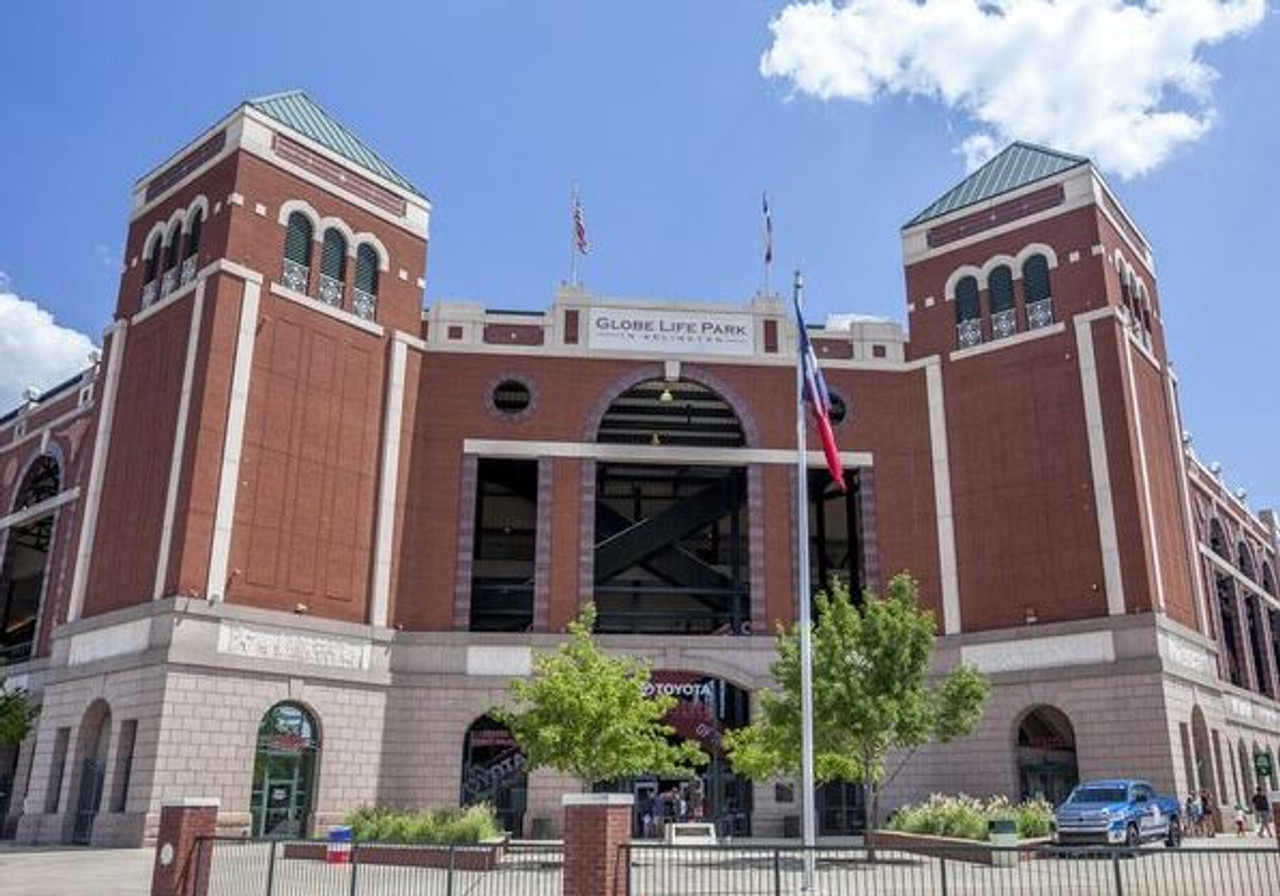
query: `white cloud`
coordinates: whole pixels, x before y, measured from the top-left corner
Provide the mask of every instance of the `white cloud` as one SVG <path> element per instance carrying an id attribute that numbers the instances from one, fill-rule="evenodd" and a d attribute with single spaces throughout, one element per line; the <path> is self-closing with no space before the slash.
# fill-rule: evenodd
<path id="1" fill-rule="evenodd" d="M 32 301 L 24 299 L 14 292 L 7 277 L 0 272 L 0 415 L 7 412 L 21 403 L 24 389 L 33 386 L 43 390 L 58 384 L 86 367 L 88 354 L 94 347 L 88 336 L 75 330 L 58 325 L 51 314 Z"/>
<path id="2" fill-rule="evenodd" d="M 774 42 L 761 58 L 761 74 L 789 79 L 796 91 L 824 99 L 843 98 L 868 103 L 890 94 L 926 96 L 966 115 L 978 128 L 958 149 L 971 164 L 1010 139 L 1024 139 L 1091 156 L 1101 167 L 1128 178 L 1158 167 L 1177 147 L 1201 138 L 1214 123 L 1211 88 L 1218 73 L 1201 58 L 1204 48 L 1252 31 L 1266 15 L 1266 0 L 1151 0 L 1144 4 L 1115 0 L 861 0 L 839 5 L 822 1 L 791 3 L 770 24 Z"/>

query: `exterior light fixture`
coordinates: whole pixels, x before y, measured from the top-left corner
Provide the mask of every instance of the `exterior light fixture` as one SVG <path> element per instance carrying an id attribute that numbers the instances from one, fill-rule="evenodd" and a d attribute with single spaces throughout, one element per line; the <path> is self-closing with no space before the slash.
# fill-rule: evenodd
<path id="1" fill-rule="evenodd" d="M 664 388 L 659 396 L 659 401 L 665 403 L 675 400 L 673 394 L 669 388 Z"/>
<path id="2" fill-rule="evenodd" d="M 661 438 L 658 432 L 655 431 L 651 437 L 650 444 L 654 446 L 658 446 L 662 444 Z"/>

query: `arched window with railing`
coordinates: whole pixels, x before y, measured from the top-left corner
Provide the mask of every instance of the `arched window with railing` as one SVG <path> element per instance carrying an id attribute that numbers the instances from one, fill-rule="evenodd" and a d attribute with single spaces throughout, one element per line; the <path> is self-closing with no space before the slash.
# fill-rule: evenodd
<path id="1" fill-rule="evenodd" d="M 186 245 L 181 269 L 180 282 L 184 285 L 194 280 L 198 261 L 203 223 L 203 209 L 197 208 L 189 219 L 187 227 Z"/>
<path id="2" fill-rule="evenodd" d="M 1017 329 L 1014 288 L 1011 268 L 1006 265 L 999 265 L 991 271 L 989 278 L 989 286 L 992 339 L 1006 338 L 1016 333 Z"/>
<path id="3" fill-rule="evenodd" d="M 357 250 L 353 302 L 355 313 L 365 319 L 372 320 L 376 317 L 378 282 L 378 253 L 370 243 L 362 243 Z"/>
<path id="4" fill-rule="evenodd" d="M 159 275 L 163 251 L 163 235 L 158 232 L 152 236 L 146 251 L 146 260 L 142 298 L 142 307 L 145 308 L 154 303 L 157 297 L 158 291 L 157 279 Z"/>
<path id="5" fill-rule="evenodd" d="M 319 279 L 319 297 L 326 303 L 335 307 L 342 307 L 345 289 L 345 276 L 347 253 L 347 241 L 341 232 L 335 228 L 328 228 L 324 234 L 322 250 L 321 271 Z"/>
<path id="6" fill-rule="evenodd" d="M 1048 261 L 1044 255 L 1036 254 L 1027 258 L 1022 269 L 1027 326 L 1031 330 L 1050 325 L 1054 320 L 1052 304 L 1052 292 Z"/>
<path id="7" fill-rule="evenodd" d="M 978 283 L 974 276 L 965 276 L 957 282 L 955 290 L 955 302 L 958 343 L 960 348 L 975 346 L 982 342 L 981 314 Z"/>
<path id="8" fill-rule="evenodd" d="M 182 236 L 182 229 L 180 221 L 175 221 L 170 229 L 166 242 L 160 292 L 161 297 L 167 296 L 177 287 L 178 263 L 180 255 Z"/>
<path id="9" fill-rule="evenodd" d="M 313 227 L 310 220 L 304 214 L 295 211 L 288 217 L 284 249 L 282 276 L 282 284 L 297 292 L 305 293 L 308 291 L 313 234 Z"/>

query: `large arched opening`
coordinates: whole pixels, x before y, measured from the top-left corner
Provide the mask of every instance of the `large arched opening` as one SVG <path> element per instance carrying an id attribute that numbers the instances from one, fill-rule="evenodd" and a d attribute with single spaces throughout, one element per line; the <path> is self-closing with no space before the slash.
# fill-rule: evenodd
<path id="1" fill-rule="evenodd" d="M 1198 705 L 1193 707 L 1191 714 L 1191 725 L 1193 756 L 1196 777 L 1192 785 L 1199 789 L 1214 792 L 1218 789 L 1214 781 L 1210 737 L 1203 710 Z"/>
<path id="2" fill-rule="evenodd" d="M 252 836 L 285 838 L 306 836 L 310 826 L 321 745 L 320 729 L 315 718 L 309 710 L 297 702 L 285 701 L 277 704 L 265 713 L 258 727 L 250 804 Z"/>
<path id="3" fill-rule="evenodd" d="M 1064 801 L 1079 780 L 1074 728 L 1066 714 L 1054 706 L 1038 705 L 1025 712 L 1017 726 L 1015 752 L 1019 796 L 1021 800 L 1044 799 L 1056 806 Z"/>
<path id="4" fill-rule="evenodd" d="M 1255 785 L 1253 759 L 1250 750 L 1243 739 L 1239 739 L 1237 745 L 1237 750 L 1242 787 L 1246 800 L 1255 792 Z"/>
<path id="5" fill-rule="evenodd" d="M 80 845 L 91 844 L 94 821 L 101 807 L 111 733 L 112 715 L 110 707 L 106 701 L 99 699 L 90 704 L 81 721 L 77 753 L 79 765 L 76 789 L 76 802 L 72 821 L 71 842 Z"/>
<path id="6" fill-rule="evenodd" d="M 503 828 L 517 838 L 524 836 L 524 817 L 526 812 L 528 781 L 525 755 L 506 725 L 487 714 L 472 722 L 464 737 L 460 803 L 464 806 L 486 803 L 492 806 Z"/>
<path id="7" fill-rule="evenodd" d="M 747 467 L 734 461 L 733 452 L 748 442 L 736 409 L 718 391 L 691 379 L 667 380 L 659 378 L 639 382 L 622 391 L 602 414 L 594 437 L 601 444 L 635 446 L 642 459 L 596 463 L 593 595 L 599 612 L 597 630 L 613 633 L 688 634 L 743 632 L 750 621 L 750 551 Z"/>
<path id="8" fill-rule="evenodd" d="M 7 537 L 0 536 L 5 546 L 3 560 L 0 564 L 0 664 L 17 662 L 27 659 L 35 649 L 50 546 L 53 538 L 56 508 L 9 526 Z M 37 458 L 28 469 L 19 488 L 11 512 L 15 514 L 38 506 L 57 495 L 61 487 L 61 468 L 56 458 L 47 454 Z"/>

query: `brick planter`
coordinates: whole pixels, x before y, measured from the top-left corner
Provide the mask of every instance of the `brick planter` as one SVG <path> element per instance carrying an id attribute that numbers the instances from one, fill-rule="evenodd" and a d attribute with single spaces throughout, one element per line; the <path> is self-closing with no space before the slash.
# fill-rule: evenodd
<path id="1" fill-rule="evenodd" d="M 357 843 L 354 848 L 354 860 L 361 865 L 382 865 L 402 867 L 449 868 L 452 854 L 452 868 L 462 871 L 491 871 L 496 869 L 504 851 L 505 841 L 493 843 L 452 847 L 426 844 Z M 283 859 L 325 861 L 327 842 L 323 841 L 287 842 L 283 849 Z"/>
<path id="2" fill-rule="evenodd" d="M 956 838 L 919 834 L 913 834 L 888 830 L 876 830 L 873 835 L 876 850 L 891 850 L 931 857 L 987 865 L 999 864 L 995 859 L 996 854 L 989 843 Z M 1019 841 L 1017 846 L 1033 848 L 1049 842 L 1049 837 Z M 1020 857 L 1027 858 L 1035 857 L 1031 852 Z"/>

